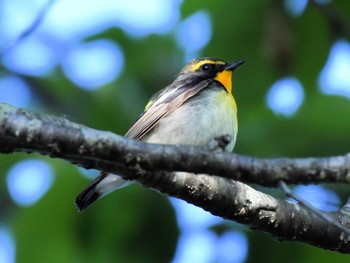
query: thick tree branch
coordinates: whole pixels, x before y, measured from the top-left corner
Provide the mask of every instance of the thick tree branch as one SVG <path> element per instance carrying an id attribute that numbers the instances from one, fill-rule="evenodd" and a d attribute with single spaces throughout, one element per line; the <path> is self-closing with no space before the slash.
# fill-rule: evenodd
<path id="1" fill-rule="evenodd" d="M 283 180 L 288 183 L 329 182 L 348 182 L 350 174 L 350 155 L 345 156 L 322 158 L 288 159 L 262 159 L 219 152 L 216 146 L 210 145 L 204 148 L 155 145 L 129 140 L 109 132 L 99 131 L 71 122 L 64 118 L 35 113 L 0 103 L 0 152 L 8 153 L 16 151 L 37 152 L 54 157 L 58 157 L 87 168 L 94 168 L 120 174 L 126 179 L 132 179 L 167 194 L 178 197 L 203 208 L 216 215 L 248 225 L 252 228 L 267 232 L 283 240 L 300 241 L 324 248 L 349 253 L 350 249 L 349 237 L 340 229 L 324 220 L 311 211 L 301 206 L 277 199 L 264 193 L 259 192 L 240 182 L 233 181 L 232 179 L 272 186 L 277 186 L 278 181 Z M 348 227 L 350 221 L 345 209 L 337 213 L 327 213 L 328 216 Z M 171 171 L 186 171 L 191 173 L 171 173 Z M 206 173 L 214 176 L 193 173 Z"/>
<path id="2" fill-rule="evenodd" d="M 115 171 L 120 164 L 130 167 L 151 171 L 159 170 L 166 171 L 185 171 L 197 173 L 205 173 L 242 181 L 244 182 L 276 187 L 281 180 L 289 184 L 324 183 L 334 182 L 341 183 L 350 183 L 350 154 L 342 156 L 321 158 L 300 158 L 293 159 L 289 158 L 267 159 L 256 158 L 223 152 L 214 151 L 208 151 L 209 147 L 215 149 L 215 146 L 203 147 L 186 147 L 155 145 L 129 140 L 109 132 L 98 131 L 72 122 L 64 118 L 35 113 L 0 103 L 0 142 L 1 152 L 24 151 L 34 151 L 54 157 L 59 157 L 70 161 L 81 160 L 83 166 L 91 166 L 111 172 Z"/>

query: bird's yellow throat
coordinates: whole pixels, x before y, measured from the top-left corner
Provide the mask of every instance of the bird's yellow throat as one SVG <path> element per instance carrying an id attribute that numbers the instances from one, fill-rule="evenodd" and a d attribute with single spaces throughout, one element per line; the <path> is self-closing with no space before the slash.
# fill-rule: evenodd
<path id="1" fill-rule="evenodd" d="M 219 81 L 225 88 L 227 91 L 228 92 L 231 94 L 232 88 L 232 71 L 226 70 L 223 71 L 218 73 L 216 77 L 215 76 L 215 80 Z"/>

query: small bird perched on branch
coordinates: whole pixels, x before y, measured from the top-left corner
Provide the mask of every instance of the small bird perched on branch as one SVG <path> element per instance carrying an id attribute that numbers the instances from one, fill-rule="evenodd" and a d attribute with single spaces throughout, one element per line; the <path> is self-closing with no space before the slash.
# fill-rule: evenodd
<path id="1" fill-rule="evenodd" d="M 144 111 L 125 135 L 125 137 L 150 143 L 163 144 L 190 145 L 197 146 L 206 145 L 210 140 L 223 135 L 231 135 L 232 141 L 226 146 L 225 150 L 232 151 L 235 143 L 238 129 L 237 116 L 237 108 L 235 100 L 232 94 L 232 72 L 245 62 L 242 60 L 228 63 L 219 59 L 207 58 L 200 58 L 191 61 L 185 66 L 176 78 L 171 84 L 154 95 L 146 106 Z M 99 176 L 86 188 L 78 195 L 75 202 L 79 211 L 83 211 L 98 199 L 115 190 L 121 187 L 128 182 L 117 175 L 102 172 Z"/>

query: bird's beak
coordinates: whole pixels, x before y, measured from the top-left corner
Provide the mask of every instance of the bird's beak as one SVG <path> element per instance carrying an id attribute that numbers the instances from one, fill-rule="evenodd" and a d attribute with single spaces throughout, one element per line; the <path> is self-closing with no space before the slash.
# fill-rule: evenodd
<path id="1" fill-rule="evenodd" d="M 240 60 L 238 61 L 233 62 L 229 62 L 224 66 L 224 70 L 231 71 L 233 71 L 246 62 L 244 60 Z"/>

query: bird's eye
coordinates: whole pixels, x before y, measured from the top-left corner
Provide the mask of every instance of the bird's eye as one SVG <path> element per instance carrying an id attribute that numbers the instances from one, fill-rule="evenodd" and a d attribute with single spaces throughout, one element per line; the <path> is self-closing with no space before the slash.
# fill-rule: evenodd
<path id="1" fill-rule="evenodd" d="M 206 72 L 211 70 L 212 69 L 212 65 L 208 64 L 205 64 L 201 66 L 201 70 L 203 71 L 207 71 Z"/>

